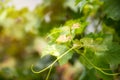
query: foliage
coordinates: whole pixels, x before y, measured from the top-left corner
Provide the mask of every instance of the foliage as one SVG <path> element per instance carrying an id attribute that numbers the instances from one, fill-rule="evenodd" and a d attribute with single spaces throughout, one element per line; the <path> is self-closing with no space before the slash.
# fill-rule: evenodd
<path id="1" fill-rule="evenodd" d="M 14 80 L 12 79 L 21 80 L 78 80 L 114 80 L 119 79 L 120 49 L 120 31 L 119 27 L 120 25 L 119 4 L 119 0 L 114 1 L 112 0 L 98 0 L 44 0 L 42 4 L 37 6 L 34 11 L 29 11 L 28 7 L 20 10 L 16 10 L 14 6 L 10 7 L 6 5 L 9 1 L 0 1 L 0 79 L 3 80 Z M 93 31 L 88 31 L 92 28 Z M 38 72 L 40 74 L 34 74 Z"/>
<path id="2" fill-rule="evenodd" d="M 51 32 L 49 37 L 48 37 L 50 41 L 48 49 L 50 48 L 51 51 L 47 50 L 45 51 L 49 51 L 48 54 L 50 54 L 54 56 L 56 56 L 57 59 L 53 63 L 51 66 L 53 66 L 53 64 L 58 61 L 59 63 L 60 64 L 61 64 L 61 60 L 63 61 L 62 63 L 64 63 L 70 59 L 72 55 L 71 54 L 71 50 L 73 55 L 74 54 L 78 53 L 80 62 L 89 70 L 94 70 L 93 74 L 91 75 L 95 75 L 94 77 L 97 77 L 95 78 L 90 78 L 91 80 L 95 79 L 96 80 L 100 78 L 101 78 L 104 80 L 113 80 L 113 75 L 117 75 L 120 73 L 114 73 L 113 68 L 112 70 L 111 65 L 116 65 L 120 64 L 119 60 L 120 58 L 120 45 L 114 41 L 114 37 L 112 32 L 111 31 L 108 33 L 102 31 L 98 32 L 98 30 L 94 32 L 96 33 L 86 34 L 84 33 L 86 26 L 89 26 L 88 22 L 85 20 L 89 17 L 93 17 L 94 19 L 98 18 L 100 21 L 104 19 L 104 17 L 107 17 L 103 14 L 105 14 L 109 17 L 115 20 L 119 20 L 119 14 L 117 10 L 119 8 L 117 2 L 112 3 L 113 1 L 111 0 L 111 4 L 106 1 L 104 1 L 104 5 L 103 3 L 98 1 L 99 0 L 76 0 L 76 5 L 80 4 L 81 2 L 82 6 L 80 8 L 83 13 L 83 15 L 87 15 L 81 17 L 77 20 L 71 20 L 66 22 L 62 27 L 53 29 Z M 100 15 L 99 13 L 98 15 L 99 10 L 103 4 L 105 9 L 102 10 Z M 99 22 L 95 28 L 97 29 L 99 25 L 102 26 L 107 23 L 103 22 L 100 25 Z M 84 8 L 86 10 L 87 7 L 87 10 L 91 8 L 92 9 L 88 12 L 84 12 Z M 111 8 L 113 8 L 113 12 L 116 12 L 116 14 L 112 14 L 114 13 L 110 12 Z M 66 46 L 68 47 L 68 51 L 66 50 L 65 52 L 64 47 Z M 62 47 L 56 48 L 60 45 L 64 46 L 61 48 Z M 52 48 L 54 45 L 54 49 L 52 49 Z M 55 44 L 56 45 L 58 46 L 55 47 Z M 85 79 L 83 78 L 84 79 L 79 79 L 81 80 Z M 99 75 L 100 76 L 96 76 L 97 75 Z M 112 6 L 110 5 L 113 4 Z M 117 7 L 112 7 L 115 6 Z M 51 52 L 52 50 L 52 54 Z M 82 4 L 83 3 L 85 4 Z M 104 28 L 103 29 L 104 31 Z M 64 54 L 61 54 L 62 53 Z"/>

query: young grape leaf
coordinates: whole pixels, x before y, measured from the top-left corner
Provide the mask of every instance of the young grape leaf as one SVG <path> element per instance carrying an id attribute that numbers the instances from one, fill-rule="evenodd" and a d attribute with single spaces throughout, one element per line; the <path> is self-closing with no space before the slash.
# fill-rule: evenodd
<path id="1" fill-rule="evenodd" d="M 43 56 L 48 55 L 48 54 L 52 55 L 56 57 L 58 57 L 63 53 L 65 52 L 67 47 L 63 45 L 51 44 L 53 45 L 48 45 L 44 50 L 43 48 L 42 55 Z"/>

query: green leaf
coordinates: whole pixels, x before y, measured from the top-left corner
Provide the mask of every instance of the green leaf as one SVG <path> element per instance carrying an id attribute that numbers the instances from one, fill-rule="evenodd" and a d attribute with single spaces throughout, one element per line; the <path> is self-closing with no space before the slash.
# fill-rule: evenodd
<path id="1" fill-rule="evenodd" d="M 88 69 L 92 69 L 93 67 L 93 66 L 89 64 L 83 56 L 79 56 L 81 57 L 79 59 L 82 64 Z"/>
<path id="2" fill-rule="evenodd" d="M 93 52 L 98 53 L 104 52 L 108 50 L 106 45 L 100 43 L 103 42 L 101 40 L 99 41 L 97 40 L 98 38 L 95 40 L 92 38 L 84 38 L 80 40 L 83 44 L 83 46 L 92 50 Z"/>
<path id="3" fill-rule="evenodd" d="M 75 3 L 76 6 L 79 2 L 80 3 L 81 0 L 76 0 Z"/>
<path id="4" fill-rule="evenodd" d="M 88 2 L 88 0 L 76 0 L 75 2 L 75 6 L 76 5 L 80 7 L 80 11 L 82 11 L 84 7 Z"/>
<path id="5" fill-rule="evenodd" d="M 108 61 L 105 61 L 104 57 L 99 56 L 95 55 L 94 55 L 92 60 L 91 61 L 93 64 L 99 68 L 103 69 L 102 70 L 106 69 L 104 70 L 108 69 L 109 71 L 110 67 L 110 65 L 106 62 Z"/>
<path id="6" fill-rule="evenodd" d="M 108 17 L 109 17 L 115 20 L 120 20 L 120 4 L 119 6 L 120 0 L 103 0 L 104 2 L 104 10 Z"/>
<path id="7" fill-rule="evenodd" d="M 80 3 L 80 11 L 82 11 L 84 7 L 88 2 L 87 0 L 82 0 Z"/>
<path id="8" fill-rule="evenodd" d="M 97 72 L 93 74 L 95 75 L 95 74 L 99 75 L 99 78 L 102 78 L 104 80 L 113 80 L 113 76 L 107 75 L 105 73 L 113 74 L 112 73 L 111 69 L 110 71 L 110 66 L 106 60 L 105 61 L 105 57 L 96 55 L 95 56 L 94 52 L 93 52 L 88 48 L 87 50 L 86 48 L 86 52 L 83 57 L 82 55 L 80 58 L 81 63 L 85 64 L 83 65 L 85 66 L 90 70 L 94 68 L 96 71 Z M 105 72 L 104 73 L 102 72 L 101 71 L 101 70 Z"/>
<path id="9" fill-rule="evenodd" d="M 68 60 L 72 58 L 73 52 L 74 51 L 70 51 L 58 60 L 59 64 L 62 65 L 68 62 Z M 63 55 L 69 48 L 66 46 L 60 45 L 62 46 L 55 46 L 57 47 L 59 52 L 60 52 L 60 55 Z M 59 57 L 60 56 L 56 57 L 59 58 Z"/>
<path id="10" fill-rule="evenodd" d="M 119 45 L 115 43 L 114 44 L 110 44 L 109 47 L 109 51 L 106 51 L 105 55 L 104 56 L 106 60 L 107 60 L 109 64 L 120 64 L 120 45 Z"/>
<path id="11" fill-rule="evenodd" d="M 43 56 L 48 55 L 48 54 L 52 55 L 56 57 L 58 57 L 67 50 L 67 47 L 63 45 L 51 44 L 53 45 L 48 45 L 44 50 L 43 48 L 42 55 Z"/>
<path id="12" fill-rule="evenodd" d="M 56 58 L 55 57 L 50 55 L 47 55 L 43 57 L 38 60 L 35 65 L 35 69 L 36 71 L 41 70 L 45 68 L 55 61 Z"/>
<path id="13" fill-rule="evenodd" d="M 84 22 L 83 22 L 81 23 L 80 23 L 78 28 L 75 29 L 75 34 L 82 34 L 84 31 L 88 23 Z"/>
<path id="14" fill-rule="evenodd" d="M 73 12 L 77 12 L 78 10 L 78 6 L 75 6 L 75 0 L 67 0 L 65 4 L 64 3 L 64 7 L 68 8 L 69 7 Z"/>
<path id="15" fill-rule="evenodd" d="M 89 80 L 87 79 L 92 80 L 97 80 L 95 73 L 95 69 L 92 69 L 88 70 L 87 68 L 86 75 L 83 79 L 79 79 L 82 80 Z"/>
<path id="16" fill-rule="evenodd" d="M 101 77 L 102 79 L 103 80 L 115 80 L 112 78 L 114 77 L 110 75 L 106 75 L 97 70 L 96 71 L 96 72 L 100 79 Z M 111 74 L 113 72 L 110 71 L 106 71 L 106 72 Z"/>
<path id="17" fill-rule="evenodd" d="M 47 48 L 43 50 L 45 51 L 42 52 L 42 57 L 49 54 L 49 55 L 56 56 L 54 57 L 59 58 L 59 56 L 60 56 L 66 52 L 69 48 L 67 46 L 63 45 L 54 44 L 52 45 L 47 46 L 49 47 L 45 47 Z M 61 65 L 62 65 L 68 62 L 68 60 L 72 58 L 73 52 L 71 51 L 69 52 L 58 60 L 58 61 L 60 64 Z"/>
<path id="18" fill-rule="evenodd" d="M 89 69 L 92 69 L 94 67 L 88 62 L 91 61 L 89 62 L 93 61 L 94 57 L 93 59 L 94 55 L 93 51 L 90 50 L 92 49 L 86 48 L 85 49 L 84 53 L 85 54 L 81 53 L 82 55 L 80 57 L 80 61 L 83 65 Z"/>
<path id="19" fill-rule="evenodd" d="M 59 64 L 62 65 L 68 62 L 68 60 L 72 58 L 73 52 L 70 52 L 68 53 L 62 57 L 62 58 L 58 60 Z"/>

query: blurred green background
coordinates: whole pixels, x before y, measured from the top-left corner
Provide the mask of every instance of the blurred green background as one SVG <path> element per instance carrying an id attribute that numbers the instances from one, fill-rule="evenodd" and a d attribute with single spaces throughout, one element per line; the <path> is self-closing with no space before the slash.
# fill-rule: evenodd
<path id="1" fill-rule="evenodd" d="M 43 66 L 49 61 L 51 60 L 48 56 L 47 60 L 45 57 L 45 60 L 41 61 L 42 63 L 39 62 L 41 54 L 41 52 L 43 48 L 47 43 L 46 44 L 45 38 L 48 34 L 49 31 L 54 27 L 58 27 L 62 24 L 64 24 L 66 20 L 73 19 L 77 19 L 80 15 L 79 10 L 75 7 L 74 2 L 76 1 L 68 0 L 42 0 L 44 1 L 32 0 L 28 1 L 22 0 L 0 0 L 0 80 L 45 80 L 45 78 L 48 72 L 48 70 L 44 72 L 41 74 L 34 74 L 31 70 L 30 68 L 32 64 L 36 64 L 39 63 L 38 67 Z M 56 70 L 54 71 L 53 69 L 53 75 L 51 76 L 51 80 L 58 80 L 58 76 Z"/>

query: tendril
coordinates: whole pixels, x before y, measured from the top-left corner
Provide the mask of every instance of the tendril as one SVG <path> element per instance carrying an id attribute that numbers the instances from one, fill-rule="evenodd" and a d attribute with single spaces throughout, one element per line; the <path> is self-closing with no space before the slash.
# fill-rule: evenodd
<path id="1" fill-rule="evenodd" d="M 52 66 L 51 66 L 46 78 L 46 80 L 48 80 L 52 69 Z"/>
<path id="2" fill-rule="evenodd" d="M 88 58 L 82 54 L 77 50 L 74 50 L 77 52 L 81 54 L 87 61 L 90 65 L 91 65 L 97 70 L 101 72 L 106 75 L 119 75 L 120 73 L 108 73 L 103 70 L 111 70 L 109 69 L 100 68 L 96 66 L 91 62 L 90 62 Z"/>
<path id="3" fill-rule="evenodd" d="M 45 68 L 39 71 L 35 71 L 33 68 L 34 65 L 32 63 L 31 69 L 33 73 L 40 73 L 45 71 L 51 67 L 60 59 L 69 52 L 75 48 L 73 47 L 71 48 L 65 52 L 55 60 L 55 61 Z"/>

